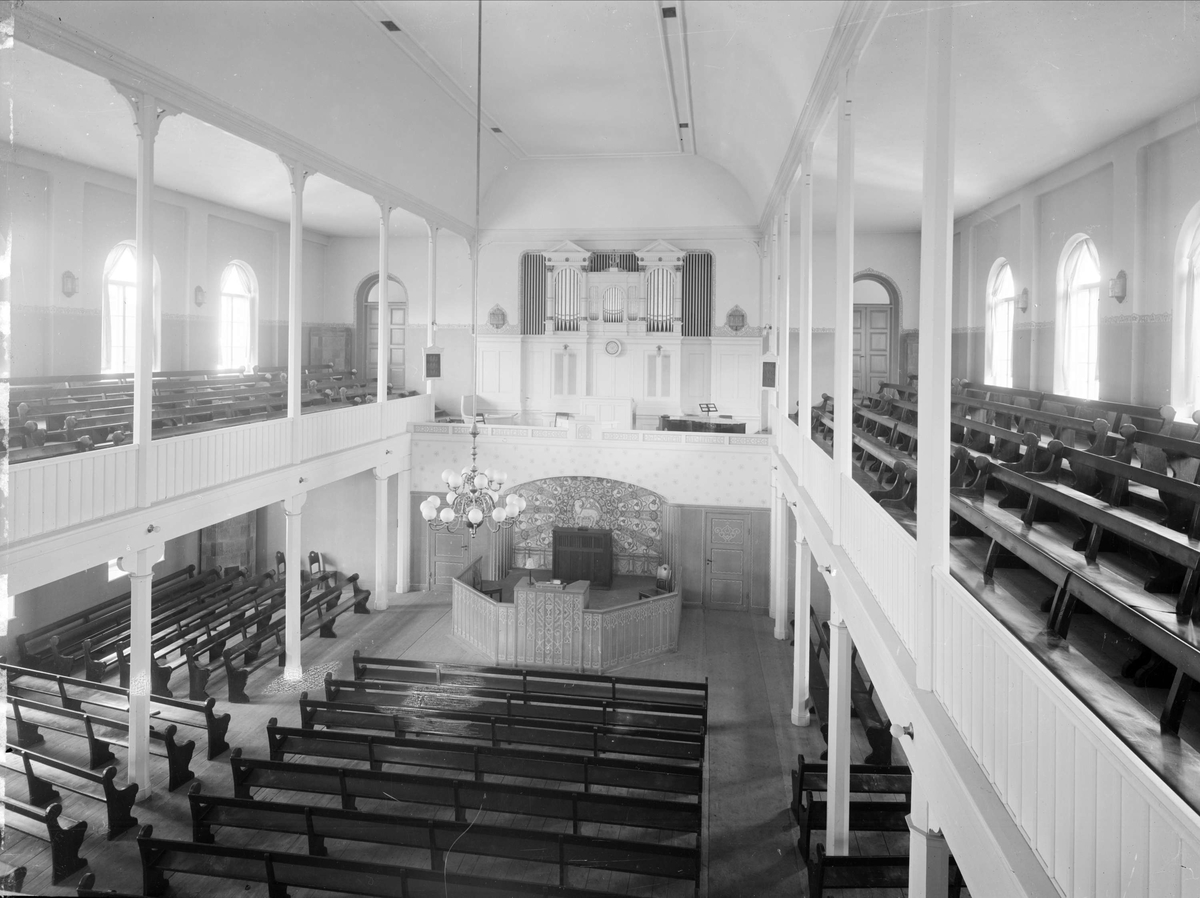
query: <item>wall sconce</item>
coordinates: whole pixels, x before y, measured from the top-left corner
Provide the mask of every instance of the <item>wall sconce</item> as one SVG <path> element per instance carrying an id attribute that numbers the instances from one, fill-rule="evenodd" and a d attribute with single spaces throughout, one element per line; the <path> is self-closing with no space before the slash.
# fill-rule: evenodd
<path id="1" fill-rule="evenodd" d="M 1119 303 L 1123 302 L 1127 294 L 1127 276 L 1125 270 L 1120 270 L 1114 279 L 1110 279 L 1109 286 L 1109 297 L 1114 299 Z"/>
<path id="2" fill-rule="evenodd" d="M 890 733 L 894 738 L 899 739 L 906 736 L 912 740 L 914 732 L 911 723 L 903 726 L 896 724 L 892 724 L 889 729 Z"/>
<path id="3" fill-rule="evenodd" d="M 661 345 L 657 345 L 656 348 L 656 355 L 660 357 L 661 357 L 663 348 Z"/>
<path id="4" fill-rule="evenodd" d="M 1017 308 L 1023 313 L 1028 312 L 1029 302 L 1029 292 L 1028 288 L 1023 288 L 1017 300 Z"/>
<path id="5" fill-rule="evenodd" d="M 818 565 L 818 570 L 823 572 L 830 577 L 835 577 L 837 573 L 836 569 L 831 565 Z"/>
<path id="6" fill-rule="evenodd" d="M 206 302 L 206 292 L 203 287 L 198 285 L 194 290 L 194 303 L 199 308 L 204 306 Z"/>
<path id="7" fill-rule="evenodd" d="M 62 291 L 65 296 L 69 298 L 75 295 L 78 291 L 78 277 L 69 271 L 64 271 L 62 278 Z"/>

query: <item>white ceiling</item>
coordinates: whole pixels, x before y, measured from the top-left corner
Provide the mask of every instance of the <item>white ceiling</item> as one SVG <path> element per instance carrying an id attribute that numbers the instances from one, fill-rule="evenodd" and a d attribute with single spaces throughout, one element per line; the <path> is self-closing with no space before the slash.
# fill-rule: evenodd
<path id="1" fill-rule="evenodd" d="M 6 74 L 11 80 L 15 145 L 135 179 L 137 142 L 129 106 L 106 80 L 20 43 L 6 55 Z M 172 115 L 163 120 L 155 145 L 155 182 L 163 187 L 282 222 L 290 221 L 291 192 L 285 168 L 273 153 L 187 115 Z M 304 227 L 329 236 L 377 236 L 379 209 L 371 197 L 317 173 L 307 180 L 304 197 Z M 391 219 L 392 234 L 426 235 L 424 219 L 397 209 Z"/>

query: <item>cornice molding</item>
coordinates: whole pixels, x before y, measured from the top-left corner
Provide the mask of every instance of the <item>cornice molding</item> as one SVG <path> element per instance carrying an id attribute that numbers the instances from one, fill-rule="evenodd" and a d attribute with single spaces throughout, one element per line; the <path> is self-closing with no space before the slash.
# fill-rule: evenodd
<path id="1" fill-rule="evenodd" d="M 802 158 L 814 143 L 821 130 L 828 112 L 837 95 L 839 78 L 842 71 L 855 64 L 887 9 L 888 0 L 845 0 L 785 154 L 765 204 L 759 223 L 759 230 L 764 234 L 769 231 L 772 219 L 790 193 L 800 174 Z"/>
<path id="2" fill-rule="evenodd" d="M 118 82 L 153 95 L 163 105 L 185 113 L 330 177 L 371 196 L 388 198 L 399 207 L 470 239 L 474 231 L 472 226 L 396 186 L 349 165 L 271 125 L 259 120 L 194 86 L 26 5 L 14 10 L 15 39 L 109 80 Z"/>
<path id="3" fill-rule="evenodd" d="M 729 240 L 743 240 L 758 245 L 760 236 L 755 228 L 747 226 L 696 226 L 690 227 L 556 229 L 496 229 L 480 228 L 481 246 L 497 243 L 546 243 L 552 245 L 568 240 L 574 242 L 584 241 L 593 242 L 648 242 L 656 240 L 678 241 Z"/>

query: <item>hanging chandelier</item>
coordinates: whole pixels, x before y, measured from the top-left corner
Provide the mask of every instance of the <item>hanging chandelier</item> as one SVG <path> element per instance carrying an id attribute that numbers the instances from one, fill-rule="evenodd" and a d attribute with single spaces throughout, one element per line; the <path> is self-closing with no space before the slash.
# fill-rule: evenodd
<path id="1" fill-rule="evenodd" d="M 472 390 L 471 463 L 456 474 L 450 468 L 442 471 L 441 478 L 448 489 L 443 508 L 440 496 L 431 495 L 419 506 L 422 515 L 433 532 L 457 532 L 466 527 L 474 538 L 477 529 L 485 524 L 492 532 L 512 527 L 526 505 L 526 499 L 510 493 L 504 503 L 500 504 L 500 493 L 508 474 L 490 468 L 479 472 L 477 465 L 478 416 L 475 409 L 478 312 L 478 239 L 480 219 L 482 21 L 482 0 L 478 4 L 477 87 L 475 200 L 475 239 L 472 254 Z"/>

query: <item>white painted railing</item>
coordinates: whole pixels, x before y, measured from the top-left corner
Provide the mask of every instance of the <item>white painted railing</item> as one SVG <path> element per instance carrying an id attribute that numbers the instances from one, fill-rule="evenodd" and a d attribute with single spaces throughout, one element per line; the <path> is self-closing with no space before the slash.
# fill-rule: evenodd
<path id="1" fill-rule="evenodd" d="M 832 523 L 834 516 L 834 503 L 838 500 L 833 459 L 807 435 L 802 435 L 800 442 L 805 461 L 804 466 L 803 485 L 812 498 L 817 508 L 827 523 Z"/>
<path id="2" fill-rule="evenodd" d="M 304 415 L 301 419 L 301 459 L 305 460 L 361 445 L 378 439 L 380 435 L 380 425 L 381 407 L 377 402 L 362 405 L 317 412 Z"/>
<path id="3" fill-rule="evenodd" d="M 608 609 L 588 610 L 583 611 L 582 670 L 586 672 L 602 673 L 677 650 L 682 606 L 681 593 L 674 592 Z"/>
<path id="4" fill-rule="evenodd" d="M 775 427 L 775 431 L 778 435 L 778 442 L 777 447 L 780 455 L 798 475 L 803 465 L 800 455 L 802 450 L 801 445 L 802 434 L 799 427 L 784 415 L 779 415 Z"/>
<path id="5" fill-rule="evenodd" d="M 161 501 L 256 475 L 291 463 L 291 428 L 287 417 L 271 420 L 154 441 L 151 446 L 155 461 L 154 501 Z"/>
<path id="6" fill-rule="evenodd" d="M 452 635 L 485 654 L 491 664 L 497 663 L 497 615 L 500 603 L 473 589 L 456 577 L 451 581 L 452 595 Z"/>
<path id="7" fill-rule="evenodd" d="M 6 514 L 8 518 L 8 539 L 15 542 L 125 511 L 136 505 L 137 447 L 130 445 L 10 465 Z"/>
<path id="8" fill-rule="evenodd" d="M 917 598 L 916 557 L 916 542 L 892 516 L 851 479 L 843 478 L 841 486 L 842 497 L 843 533 L 851 535 L 843 543 L 843 548 L 911 655 L 914 651 Z"/>
<path id="9" fill-rule="evenodd" d="M 934 575 L 933 610 L 935 648 L 934 691 L 1061 893 L 1070 896 L 1145 895 L 1166 898 L 1196 895 L 1200 874 L 1200 819 L 1168 788 L 1069 689 L 1024 648 L 1019 641 L 947 573 Z"/>
<path id="10" fill-rule="evenodd" d="M 428 393 L 400 399 L 391 399 L 384 403 L 384 436 L 396 436 L 406 432 L 409 423 L 423 422 L 433 420 L 434 412 L 433 396 Z"/>

